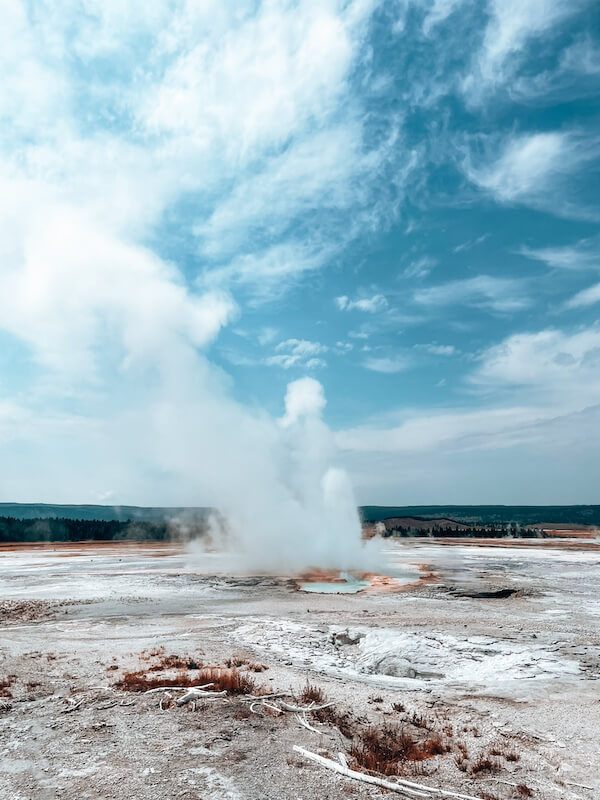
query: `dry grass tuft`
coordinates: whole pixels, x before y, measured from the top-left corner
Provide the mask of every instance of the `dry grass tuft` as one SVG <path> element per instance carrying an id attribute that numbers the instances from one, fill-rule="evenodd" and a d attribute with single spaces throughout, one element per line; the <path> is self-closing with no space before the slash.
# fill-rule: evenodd
<path id="1" fill-rule="evenodd" d="M 505 743 L 501 743 L 494 745 L 490 748 L 489 753 L 490 755 L 504 757 L 507 761 L 512 762 L 517 762 L 520 760 L 520 756 L 516 753 L 508 749 L 508 745 Z"/>
<path id="2" fill-rule="evenodd" d="M 225 661 L 225 665 L 230 668 L 239 668 L 247 663 L 247 659 L 240 655 L 235 655 Z"/>
<path id="3" fill-rule="evenodd" d="M 519 797 L 529 797 L 533 796 L 533 791 L 529 787 L 524 784 L 518 784 L 515 789 Z"/>
<path id="4" fill-rule="evenodd" d="M 395 712 L 402 713 L 406 711 L 405 706 L 400 702 L 395 702 L 397 703 L 393 703 L 392 707 Z"/>
<path id="5" fill-rule="evenodd" d="M 299 696 L 299 702 L 302 704 L 307 705 L 313 702 L 316 706 L 326 702 L 326 697 L 322 689 L 307 682 L 307 683 Z"/>
<path id="6" fill-rule="evenodd" d="M 215 691 L 225 690 L 230 694 L 249 694 L 255 689 L 255 683 L 249 676 L 241 673 L 235 668 L 216 666 L 211 666 L 198 669 L 194 677 L 190 676 L 187 671 L 181 671 L 174 676 L 164 677 L 150 676 L 143 670 L 127 672 L 123 675 L 122 679 L 115 683 L 116 687 L 125 691 L 136 692 L 141 692 L 167 685 L 181 687 L 192 687 L 212 683 L 211 689 Z"/>
<path id="7" fill-rule="evenodd" d="M 488 755 L 482 753 L 474 763 L 471 766 L 470 770 L 471 774 L 475 774 L 496 772 L 500 771 L 500 766 L 498 762 L 494 760 Z"/>
<path id="8" fill-rule="evenodd" d="M 4 679 L 0 679 L 0 697 L 7 698 L 12 698 L 12 693 L 10 689 L 16 679 L 16 675 L 10 675 Z"/>
<path id="9" fill-rule="evenodd" d="M 366 770 L 387 775 L 394 775 L 401 774 L 410 762 L 414 765 L 432 757 L 446 753 L 449 749 L 439 734 L 435 733 L 430 734 L 425 741 L 419 741 L 401 728 L 391 725 L 380 728 L 368 728 L 359 734 L 351 750 L 351 755 L 358 766 Z"/>
<path id="10" fill-rule="evenodd" d="M 426 729 L 430 730 L 430 723 L 424 716 L 420 714 L 415 711 L 409 718 L 409 722 L 414 726 L 420 728 Z"/>
<path id="11" fill-rule="evenodd" d="M 424 756 L 426 758 L 444 754 L 450 750 L 449 746 L 444 743 L 440 735 L 434 732 L 430 734 L 427 740 L 421 745 L 421 749 Z"/>
<path id="12" fill-rule="evenodd" d="M 190 656 L 181 656 L 173 654 L 167 655 L 162 653 L 158 658 L 157 662 L 148 667 L 148 671 L 153 672 L 157 672 L 171 669 L 188 670 L 197 670 L 202 667 L 202 663 Z"/>
<path id="13" fill-rule="evenodd" d="M 456 746 L 458 752 L 455 756 L 455 762 L 457 767 L 461 772 L 466 773 L 468 768 L 469 755 L 467 747 L 463 741 L 457 741 Z"/>
<path id="14" fill-rule="evenodd" d="M 313 712 L 309 712 L 320 722 L 329 724 L 336 727 L 343 736 L 348 739 L 353 739 L 356 731 L 356 722 L 350 713 L 345 711 L 341 712 L 330 706 L 330 707 Z"/>

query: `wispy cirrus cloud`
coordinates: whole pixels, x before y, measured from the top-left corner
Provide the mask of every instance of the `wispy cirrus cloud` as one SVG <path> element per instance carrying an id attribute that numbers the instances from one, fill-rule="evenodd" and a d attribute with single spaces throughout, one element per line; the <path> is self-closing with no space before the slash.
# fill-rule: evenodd
<path id="1" fill-rule="evenodd" d="M 540 247 L 534 248 L 523 246 L 517 252 L 527 257 L 544 263 L 553 268 L 572 270 L 595 270 L 600 269 L 600 237 L 593 237 L 580 240 L 573 245 Z"/>
<path id="2" fill-rule="evenodd" d="M 462 90 L 470 103 L 477 104 L 489 98 L 492 93 L 509 85 L 514 76 L 525 59 L 528 47 L 537 37 L 551 35 L 563 20 L 581 10 L 586 4 L 586 0 L 574 0 L 570 3 L 565 3 L 560 0 L 529 0 L 525 3 L 518 0 L 490 0 L 488 7 L 489 18 L 480 48 L 474 57 L 469 71 L 462 83 Z"/>
<path id="3" fill-rule="evenodd" d="M 388 306 L 388 302 L 385 296 L 381 294 L 376 294 L 369 297 L 362 297 L 352 300 L 346 295 L 339 296 L 335 298 L 335 304 L 340 311 L 351 311 L 356 310 L 373 314 L 380 311 L 385 310 Z"/>
<path id="4" fill-rule="evenodd" d="M 395 374 L 409 369 L 412 365 L 411 359 L 407 356 L 396 355 L 389 357 L 369 357 L 363 362 L 362 366 L 371 371 L 386 374 Z"/>
<path id="5" fill-rule="evenodd" d="M 531 300 L 526 290 L 526 284 L 520 279 L 501 278 L 485 275 L 480 275 L 470 278 L 460 279 L 420 289 L 414 292 L 413 299 L 415 303 L 424 307 L 440 307 L 461 304 L 488 309 L 495 312 L 508 313 L 520 310 L 531 305 Z"/>
<path id="6" fill-rule="evenodd" d="M 535 208 L 542 208 L 557 215 L 587 218 L 596 218 L 599 212 L 596 202 L 590 208 L 578 200 L 572 183 L 581 167 L 587 162 L 594 160 L 600 151 L 599 142 L 592 138 L 585 138 L 574 133 L 554 131 L 550 132 L 509 135 L 499 146 L 487 138 L 483 139 L 485 155 L 475 155 L 472 150 L 463 163 L 464 172 L 470 180 L 500 203 L 528 205 Z"/>
<path id="7" fill-rule="evenodd" d="M 597 283 L 589 287 L 578 292 L 566 302 L 566 307 L 571 309 L 584 308 L 600 302 L 600 283 Z"/>
<path id="8" fill-rule="evenodd" d="M 419 344 L 415 345 L 415 349 L 424 351 L 436 356 L 452 356 L 458 353 L 457 348 L 453 345 L 443 345 L 433 342 L 434 343 Z"/>

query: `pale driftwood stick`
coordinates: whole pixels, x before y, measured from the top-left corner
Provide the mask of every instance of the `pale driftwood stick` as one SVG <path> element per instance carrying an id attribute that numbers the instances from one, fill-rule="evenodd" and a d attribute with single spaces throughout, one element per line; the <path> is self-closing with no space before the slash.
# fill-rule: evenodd
<path id="1" fill-rule="evenodd" d="M 328 768 L 352 778 L 382 786 L 398 793 L 404 792 L 414 796 L 427 797 L 433 795 L 455 798 L 462 800 L 482 800 L 482 798 L 467 795 L 416 783 L 397 778 L 395 783 L 361 773 L 343 766 L 335 761 L 328 759 L 306 750 L 301 747 L 294 745 L 294 750 Z"/>
<path id="2" fill-rule="evenodd" d="M 135 704 L 135 701 L 133 700 L 129 702 L 125 702 L 125 700 L 121 700 L 119 704 L 121 706 L 126 707 L 131 706 Z"/>
<path id="3" fill-rule="evenodd" d="M 82 704 L 84 700 L 80 700 L 80 701 L 76 703 L 71 705 L 66 709 L 65 709 L 60 713 L 67 714 L 65 713 L 70 713 L 75 710 L 79 708 Z"/>
<path id="4" fill-rule="evenodd" d="M 193 700 L 205 699 L 213 697 L 221 697 L 227 694 L 226 690 L 219 692 L 205 692 L 194 688 L 183 696 L 176 700 L 176 704 L 179 706 L 183 705 Z"/>
<path id="5" fill-rule="evenodd" d="M 320 734 L 320 732 L 315 728 L 309 724 L 305 716 L 300 714 L 297 714 L 298 721 L 299 721 L 301 725 L 310 731 Z"/>
<path id="6" fill-rule="evenodd" d="M 257 695 L 247 695 L 247 699 L 252 701 L 256 700 L 273 699 L 287 696 L 291 696 L 291 692 L 278 692 L 280 693 L 275 693 L 256 696 Z"/>
<path id="7" fill-rule="evenodd" d="M 251 713 L 253 713 L 259 716 L 264 716 L 257 711 L 256 711 L 254 707 L 258 705 L 264 705 L 258 701 L 255 701 L 250 704 L 250 709 Z"/>
<path id="8" fill-rule="evenodd" d="M 340 762 L 344 767 L 348 768 L 348 764 L 347 759 L 344 753 L 340 752 L 339 751 L 338 755 Z"/>
<path id="9" fill-rule="evenodd" d="M 593 791 L 598 787 L 593 787 L 591 786 L 573 782 L 565 781 L 565 784 L 570 786 L 574 786 L 580 788 L 584 788 Z"/>
<path id="10" fill-rule="evenodd" d="M 294 745 L 294 750 L 309 759 L 315 761 L 325 767 L 346 777 L 382 787 L 390 790 L 402 795 L 410 800 L 415 797 L 428 798 L 427 794 L 403 787 L 389 781 L 358 772 L 345 767 L 337 762 L 308 751 L 301 747 Z"/>
<path id="11" fill-rule="evenodd" d="M 279 714 L 283 713 L 281 709 L 275 705 L 264 701 L 260 703 L 263 706 L 277 712 Z"/>
<path id="12" fill-rule="evenodd" d="M 334 705 L 334 703 L 332 702 L 317 706 L 305 707 L 298 706 L 286 703 L 285 701 L 281 701 L 281 705 L 283 709 L 287 711 L 300 713 L 311 712 L 317 711 Z"/>
<path id="13" fill-rule="evenodd" d="M 214 685 L 214 683 L 208 683 L 198 686 L 164 686 L 151 689 L 144 692 L 144 695 L 146 695 L 163 691 L 188 691 L 191 689 L 204 689 L 210 687 Z"/>

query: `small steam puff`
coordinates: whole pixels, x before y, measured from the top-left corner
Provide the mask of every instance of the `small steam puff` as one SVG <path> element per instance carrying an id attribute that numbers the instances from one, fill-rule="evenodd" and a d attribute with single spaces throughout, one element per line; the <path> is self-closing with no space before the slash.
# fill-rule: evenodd
<path id="1" fill-rule="evenodd" d="M 362 543 L 360 521 L 350 480 L 344 470 L 334 465 L 336 451 L 332 434 L 321 418 L 326 401 L 322 385 L 313 378 L 305 377 L 288 384 L 285 400 L 285 414 L 278 420 L 262 421 L 265 449 L 254 461 L 251 453 L 241 453 L 237 468 L 239 494 L 232 487 L 221 499 L 218 506 L 221 517 L 212 519 L 210 541 L 218 549 L 225 549 L 234 557 L 236 566 L 249 570 L 298 572 L 311 567 L 345 570 L 365 570 L 374 568 L 373 552 Z M 268 470 L 264 470 L 264 458 L 267 452 L 272 460 Z M 192 552 L 203 544 L 201 539 L 192 546 Z M 245 463 L 246 469 L 239 472 L 240 463 Z M 233 568 L 230 559 L 227 568 Z"/>

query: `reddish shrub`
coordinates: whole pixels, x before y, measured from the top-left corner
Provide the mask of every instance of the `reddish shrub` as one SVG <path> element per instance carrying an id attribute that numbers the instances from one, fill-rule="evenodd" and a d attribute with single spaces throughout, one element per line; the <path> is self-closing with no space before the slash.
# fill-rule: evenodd
<path id="1" fill-rule="evenodd" d="M 124 673 L 123 678 L 114 685 L 124 691 L 141 692 L 167 685 L 181 687 L 192 687 L 212 683 L 211 690 L 218 691 L 226 690 L 230 694 L 246 694 L 252 692 L 255 687 L 254 681 L 249 676 L 241 674 L 236 668 L 221 667 L 202 667 L 194 678 L 185 671 L 181 671 L 174 676 L 164 677 L 149 677 L 144 670 L 135 671 Z"/>
<path id="2" fill-rule="evenodd" d="M 386 775 L 392 775 L 399 774 L 403 765 L 410 761 L 420 761 L 427 757 L 422 750 L 421 745 L 403 730 L 395 726 L 386 726 L 379 729 L 370 727 L 361 732 L 351 751 L 351 755 L 357 764 L 364 769 Z"/>
<path id="3" fill-rule="evenodd" d="M 497 772 L 500 770 L 500 766 L 497 761 L 492 760 L 488 755 L 481 754 L 475 762 L 471 766 L 470 770 L 472 774 L 478 774 L 484 772 Z"/>
<path id="4" fill-rule="evenodd" d="M 524 784 L 518 784 L 516 787 L 516 791 L 520 797 L 530 797 L 533 795 L 533 791 L 529 787 Z"/>
<path id="5" fill-rule="evenodd" d="M 12 698 L 12 693 L 10 689 L 16 679 L 16 675 L 10 675 L 4 679 L 0 679 L 0 697 L 8 698 Z"/>
<path id="6" fill-rule="evenodd" d="M 309 683 L 308 682 L 303 689 L 299 697 L 299 701 L 301 704 L 308 705 L 312 702 L 316 705 L 320 705 L 326 703 L 326 698 L 324 692 L 318 687 Z"/>

